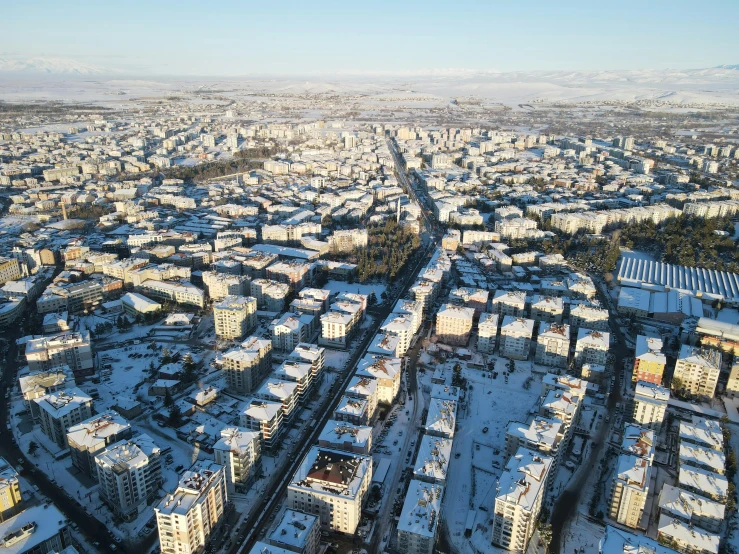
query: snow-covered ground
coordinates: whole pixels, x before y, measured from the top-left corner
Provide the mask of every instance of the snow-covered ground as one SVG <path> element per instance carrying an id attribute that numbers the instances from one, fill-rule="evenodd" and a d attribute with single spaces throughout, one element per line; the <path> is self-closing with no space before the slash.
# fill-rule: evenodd
<path id="1" fill-rule="evenodd" d="M 343 292 L 350 293 L 355 293 L 369 295 L 373 292 L 375 293 L 378 303 L 382 302 L 381 297 L 382 293 L 386 291 L 386 285 L 381 283 L 368 283 L 364 284 L 354 283 L 349 283 L 345 281 L 330 280 L 321 288 L 323 289 L 330 290 L 332 294 L 338 294 Z"/>

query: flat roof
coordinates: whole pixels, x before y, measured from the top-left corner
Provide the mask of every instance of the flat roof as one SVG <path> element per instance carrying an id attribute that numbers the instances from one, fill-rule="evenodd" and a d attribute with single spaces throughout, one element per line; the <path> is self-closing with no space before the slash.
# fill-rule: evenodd
<path id="1" fill-rule="evenodd" d="M 397 526 L 398 531 L 431 538 L 435 537 L 441 514 L 441 505 L 445 489 L 441 485 L 428 483 L 411 479 Z"/>

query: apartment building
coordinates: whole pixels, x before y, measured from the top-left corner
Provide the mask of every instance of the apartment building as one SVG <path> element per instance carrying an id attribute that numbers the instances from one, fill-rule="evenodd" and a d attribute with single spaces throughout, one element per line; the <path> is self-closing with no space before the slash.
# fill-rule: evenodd
<path id="1" fill-rule="evenodd" d="M 121 298 L 121 306 L 124 313 L 134 319 L 140 316 L 150 316 L 158 313 L 162 307 L 160 303 L 151 300 L 140 294 L 133 292 L 125 293 Z"/>
<path id="2" fill-rule="evenodd" d="M 372 427 L 364 425 L 356 425 L 336 420 L 329 420 L 326 424 L 319 436 L 318 442 L 319 446 L 361 454 L 367 455 L 371 454 L 372 444 Z"/>
<path id="3" fill-rule="evenodd" d="M 21 490 L 18 475 L 15 469 L 4 459 L 0 457 L 0 523 L 5 521 L 21 512 L 24 508 L 24 501 Z"/>
<path id="4" fill-rule="evenodd" d="M 140 291 L 146 295 L 166 302 L 170 302 L 182 305 L 203 308 L 205 304 L 205 292 L 186 281 L 166 281 L 146 280 L 140 286 Z"/>
<path id="5" fill-rule="evenodd" d="M 686 345 L 682 345 L 676 364 L 671 385 L 672 390 L 683 390 L 691 394 L 710 398 L 714 396 L 721 368 L 722 356 L 719 351 L 705 348 L 699 348 Z"/>
<path id="6" fill-rule="evenodd" d="M 535 355 L 535 359 L 536 363 L 548 366 L 562 368 L 566 368 L 569 354 L 570 342 L 570 330 L 569 325 L 560 323 L 553 323 L 541 322 L 539 325 Z"/>
<path id="7" fill-rule="evenodd" d="M 320 550 L 320 543 L 321 535 L 319 518 L 313 514 L 287 509 L 282 514 L 280 519 L 267 539 L 268 543 L 273 547 L 297 554 L 318 554 Z M 279 554 L 269 549 L 254 549 L 255 554 Z"/>
<path id="8" fill-rule="evenodd" d="M 287 504 L 290 509 L 312 514 L 318 516 L 322 529 L 348 534 L 354 534 L 360 522 L 362 509 L 372 478 L 372 457 L 314 446 L 309 451 L 288 485 Z"/>
<path id="9" fill-rule="evenodd" d="M 420 439 L 420 443 L 414 467 L 414 478 L 422 481 L 444 485 L 446 481 L 451 458 L 452 440 L 447 438 L 428 436 L 424 436 Z"/>
<path id="10" fill-rule="evenodd" d="M 320 316 L 321 328 L 320 344 L 341 348 L 346 348 L 350 342 L 353 335 L 354 325 L 354 318 L 352 314 L 347 312 L 334 311 L 330 311 Z"/>
<path id="11" fill-rule="evenodd" d="M 225 471 L 222 466 L 208 461 L 198 461 L 188 470 L 183 473 L 174 493 L 166 495 L 154 509 L 158 525 L 160 546 L 162 554 L 194 554 L 203 550 L 223 520 L 225 506 L 228 498 L 226 484 Z"/>
<path id="12" fill-rule="evenodd" d="M 636 382 L 641 381 L 661 385 L 666 363 L 666 357 L 662 351 L 663 346 L 663 342 L 661 338 L 638 335 L 636 340 L 635 357 L 632 376 L 632 381 Z"/>
<path id="13" fill-rule="evenodd" d="M 720 422 L 713 420 L 697 416 L 693 416 L 691 422 L 683 421 L 680 422 L 679 431 L 679 439 L 681 444 L 686 443 L 707 450 L 711 450 L 721 452 L 724 450 L 724 444 L 723 431 Z"/>
<path id="14" fill-rule="evenodd" d="M 72 541 L 66 517 L 53 503 L 46 503 L 28 507 L 17 514 L 0 523 L 0 538 L 4 554 L 29 554 L 56 553 L 73 554 L 77 552 L 72 545 Z"/>
<path id="15" fill-rule="evenodd" d="M 546 491 L 546 486 L 553 463 L 553 459 L 538 452 L 523 448 L 519 448 L 506 464 L 505 470 L 499 478 L 492 524 L 492 543 L 505 549 L 516 552 L 525 552 L 536 525 Z"/>
<path id="16" fill-rule="evenodd" d="M 429 404 L 426 421 L 424 426 L 427 435 L 445 438 L 453 439 L 455 432 L 456 422 L 457 402 L 453 400 L 437 398 L 432 397 Z"/>
<path id="17" fill-rule="evenodd" d="M 441 517 L 441 506 L 445 488 L 439 484 L 434 484 L 414 479 L 410 481 L 401 513 L 397 525 L 397 549 L 402 554 L 433 554 L 440 525 Z"/>
<path id="18" fill-rule="evenodd" d="M 467 346 L 473 325 L 475 312 L 474 308 L 463 307 L 450 304 L 444 304 L 437 313 L 436 320 L 436 334 L 440 342 L 451 345 Z"/>
<path id="19" fill-rule="evenodd" d="M 492 300 L 492 311 L 502 316 L 512 316 L 522 318 L 526 316 L 526 306 L 527 300 L 525 292 L 521 291 L 511 291 L 497 290 Z"/>
<path id="20" fill-rule="evenodd" d="M 94 456 L 106 449 L 109 445 L 131 437 L 132 429 L 128 421 L 113 410 L 108 410 L 69 428 L 67 432 L 67 440 L 73 465 L 93 479 L 97 479 L 97 468 Z"/>
<path id="21" fill-rule="evenodd" d="M 658 542 L 668 546 L 675 551 L 688 554 L 718 554 L 721 538 L 721 534 L 711 533 L 704 529 L 671 517 L 666 514 L 661 514 L 657 526 L 657 534 Z"/>
<path id="22" fill-rule="evenodd" d="M 30 372 L 40 372 L 68 366 L 74 372 L 78 374 L 87 374 L 92 372 L 94 367 L 89 330 L 77 333 L 67 333 L 34 339 L 27 341 L 25 353 Z"/>
<path id="23" fill-rule="evenodd" d="M 478 325 L 477 352 L 484 354 L 492 354 L 495 349 L 497 341 L 499 315 L 491 313 L 483 313 L 480 317 Z"/>
<path id="24" fill-rule="evenodd" d="M 314 264 L 302 262 L 297 260 L 289 260 L 272 263 L 266 270 L 268 279 L 286 284 L 290 286 L 292 291 L 298 292 L 313 281 Z"/>
<path id="25" fill-rule="evenodd" d="M 530 311 L 531 313 L 531 319 L 541 322 L 554 323 L 561 323 L 563 318 L 564 306 L 563 298 L 539 295 L 535 295 L 532 299 Z"/>
<path id="26" fill-rule="evenodd" d="M 309 363 L 311 366 L 312 378 L 315 382 L 319 377 L 324 367 L 325 359 L 325 348 L 313 344 L 305 343 L 299 343 L 290 354 L 288 358 L 295 361 Z"/>
<path id="27" fill-rule="evenodd" d="M 354 374 L 358 377 L 366 377 L 373 378 L 377 384 L 377 398 L 378 402 L 388 405 L 392 405 L 400 389 L 402 368 L 402 360 L 398 358 L 393 358 L 370 353 L 365 355 L 360 361 Z"/>
<path id="28" fill-rule="evenodd" d="M 487 311 L 489 296 L 489 291 L 482 289 L 467 287 L 459 287 L 451 291 L 449 296 L 450 300 L 462 303 L 464 306 L 472 308 L 475 310 L 475 317 L 479 317 L 481 313 Z"/>
<path id="29" fill-rule="evenodd" d="M 273 348 L 278 351 L 289 352 L 293 351 L 298 344 L 307 342 L 313 336 L 313 324 L 315 317 L 308 314 L 299 314 L 287 312 L 272 322 L 271 329 Z"/>
<path id="30" fill-rule="evenodd" d="M 251 392 L 272 370 L 272 341 L 253 336 L 246 339 L 240 346 L 225 353 L 222 358 L 227 387 L 234 392 L 244 394 Z"/>
<path id="31" fill-rule="evenodd" d="M 95 457 L 95 462 L 100 496 L 116 515 L 126 520 L 134 519 L 147 508 L 149 501 L 157 495 L 163 482 L 161 450 L 149 435 L 142 434 L 130 440 L 121 441 L 109 446 Z"/>
<path id="32" fill-rule="evenodd" d="M 42 432 L 62 449 L 68 448 L 67 435 L 68 430 L 75 425 L 92 417 L 93 399 L 78 388 L 71 388 L 66 390 L 48 394 L 32 400 L 37 405 Z"/>
<path id="33" fill-rule="evenodd" d="M 501 356 L 519 360 L 527 360 L 529 356 L 534 326 L 534 321 L 532 320 L 510 315 L 506 315 L 503 319 L 501 326 L 499 343 L 500 341 L 499 351 Z"/>
<path id="34" fill-rule="evenodd" d="M 664 484 L 659 496 L 658 502 L 660 514 L 665 514 L 693 527 L 701 528 L 713 533 L 719 533 L 725 517 L 725 508 L 723 504 L 681 488 Z"/>
<path id="35" fill-rule="evenodd" d="M 255 297 L 259 308 L 272 312 L 283 312 L 287 297 L 290 293 L 290 285 L 269 279 L 258 278 L 251 282 L 251 296 Z"/>
<path id="36" fill-rule="evenodd" d="M 505 439 L 505 448 L 506 458 L 513 456 L 522 447 L 552 457 L 555 462 L 558 458 L 560 444 L 564 437 L 565 425 L 561 420 L 548 418 L 536 414 L 528 423 L 513 421 L 508 423 Z"/>
<path id="37" fill-rule="evenodd" d="M 329 238 L 329 246 L 332 252 L 350 252 L 358 248 L 365 248 L 368 244 L 368 233 L 366 229 L 350 229 L 346 230 L 335 230 Z"/>
<path id="38" fill-rule="evenodd" d="M 588 329 L 604 332 L 609 330 L 609 315 L 608 310 L 594 307 L 584 303 L 581 303 L 570 309 L 569 322 L 572 329 L 576 330 L 582 327 Z"/>
<path id="39" fill-rule="evenodd" d="M 0 257 L 0 286 L 10 281 L 18 280 L 22 277 L 19 263 L 17 259 L 13 258 Z"/>
<path id="40" fill-rule="evenodd" d="M 396 350 L 397 357 L 403 357 L 409 348 L 415 333 L 413 320 L 411 316 L 397 313 L 391 313 L 382 325 L 381 329 L 384 333 L 398 337 L 398 342 Z"/>
<path id="41" fill-rule="evenodd" d="M 295 414 L 299 399 L 298 384 L 294 382 L 273 378 L 269 378 L 253 392 L 255 398 L 280 403 L 282 407 L 282 417 L 284 422 L 290 422 Z"/>
<path id="42" fill-rule="evenodd" d="M 645 382 L 637 382 L 635 388 L 632 417 L 633 421 L 646 428 L 652 429 L 658 436 L 661 430 L 670 396 L 670 390 L 656 384 Z"/>
<path id="43" fill-rule="evenodd" d="M 218 337 L 227 340 L 240 340 L 248 333 L 254 330 L 257 325 L 257 302 L 254 297 L 234 296 L 226 296 L 222 301 L 214 305 L 213 309 L 215 330 Z"/>
<path id="44" fill-rule="evenodd" d="M 574 361 L 579 366 L 586 364 L 607 365 L 608 356 L 608 352 L 610 348 L 610 334 L 607 332 L 593 330 L 581 327 L 578 331 L 577 341 L 575 346 Z"/>
<path id="45" fill-rule="evenodd" d="M 639 528 L 649 490 L 651 471 L 651 464 L 648 459 L 629 454 L 621 454 L 617 462 L 617 472 L 612 483 L 608 500 L 609 510 L 608 517 L 623 525 L 633 528 Z"/>
<path id="46" fill-rule="evenodd" d="M 221 430 L 219 439 L 213 446 L 215 463 L 224 467 L 226 476 L 227 490 L 231 493 L 249 484 L 255 472 L 261 456 L 261 437 L 259 432 L 236 427 L 228 427 Z"/>
<path id="47" fill-rule="evenodd" d="M 248 277 L 212 271 L 204 271 L 202 274 L 202 279 L 205 290 L 209 298 L 215 301 L 219 301 L 229 296 L 243 296 L 249 293 L 250 289 L 250 283 Z"/>
<path id="48" fill-rule="evenodd" d="M 288 359 L 283 362 L 271 375 L 278 379 L 294 382 L 298 384 L 298 401 L 302 404 L 306 402 L 313 385 L 313 374 L 311 364 L 306 362 Z"/>
<path id="49" fill-rule="evenodd" d="M 265 448 L 270 449 L 276 447 L 280 439 L 283 428 L 283 411 L 281 402 L 258 399 L 251 399 L 240 417 L 240 423 L 242 427 L 259 433 Z"/>

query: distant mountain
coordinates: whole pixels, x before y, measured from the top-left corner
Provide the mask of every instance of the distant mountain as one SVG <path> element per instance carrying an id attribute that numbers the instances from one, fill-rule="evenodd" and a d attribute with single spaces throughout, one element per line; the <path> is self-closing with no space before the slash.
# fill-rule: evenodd
<path id="1" fill-rule="evenodd" d="M 43 58 L 39 57 L 35 58 L 19 59 L 0 57 L 0 73 L 46 74 L 63 75 L 99 75 L 112 73 L 109 70 L 96 66 L 68 59 L 60 58 Z"/>
<path id="2" fill-rule="evenodd" d="M 724 69 L 739 70 L 739 64 L 735 64 L 733 65 L 721 65 L 717 66 L 717 68 Z"/>

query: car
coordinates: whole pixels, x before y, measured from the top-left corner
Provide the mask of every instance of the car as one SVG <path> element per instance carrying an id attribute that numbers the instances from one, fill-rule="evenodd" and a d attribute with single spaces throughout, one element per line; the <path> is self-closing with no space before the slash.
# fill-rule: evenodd
<path id="1" fill-rule="evenodd" d="M 109 545 L 109 549 L 114 552 L 117 551 L 118 548 L 116 544 L 112 543 L 110 544 Z"/>
<path id="2" fill-rule="evenodd" d="M 483 433 L 487 433 L 489 429 L 487 426 L 483 428 L 482 431 Z"/>
<path id="3" fill-rule="evenodd" d="M 566 461 L 568 462 L 565 462 L 565 467 L 567 467 L 569 469 L 573 470 L 575 469 L 575 465 L 574 462 L 570 461 Z"/>
<path id="4" fill-rule="evenodd" d="M 181 464 L 177 466 L 176 465 L 175 471 L 179 473 L 185 467 Z"/>

